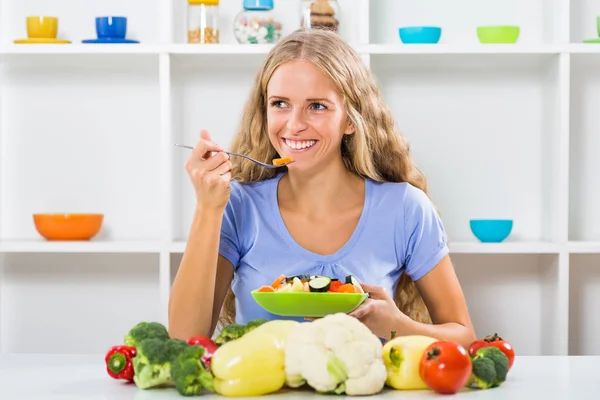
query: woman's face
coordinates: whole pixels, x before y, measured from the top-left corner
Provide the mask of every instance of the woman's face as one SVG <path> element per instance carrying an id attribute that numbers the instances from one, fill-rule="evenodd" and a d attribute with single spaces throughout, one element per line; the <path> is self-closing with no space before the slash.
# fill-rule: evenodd
<path id="1" fill-rule="evenodd" d="M 277 68 L 272 76 L 267 88 L 267 116 L 268 132 L 271 143 L 282 157 L 290 156 L 296 161 L 290 168 L 306 170 L 341 159 L 340 147 L 343 136 L 352 132 L 342 101 L 342 96 L 338 93 L 332 80 L 311 63 L 301 60 L 284 64 Z"/>

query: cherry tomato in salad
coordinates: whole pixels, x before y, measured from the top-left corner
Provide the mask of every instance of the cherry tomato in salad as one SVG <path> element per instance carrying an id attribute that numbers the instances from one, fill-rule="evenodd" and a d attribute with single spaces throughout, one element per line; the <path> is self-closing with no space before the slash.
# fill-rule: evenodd
<path id="1" fill-rule="evenodd" d="M 336 281 L 332 281 L 330 284 L 329 292 L 337 292 L 338 290 L 343 284 L 341 281 L 337 280 Z"/>
<path id="2" fill-rule="evenodd" d="M 452 341 L 437 341 L 426 348 L 419 365 L 419 374 L 424 383 L 432 390 L 441 394 L 452 394 L 456 393 L 465 387 L 472 373 L 472 364 L 471 359 L 466 349 L 462 346 Z"/>

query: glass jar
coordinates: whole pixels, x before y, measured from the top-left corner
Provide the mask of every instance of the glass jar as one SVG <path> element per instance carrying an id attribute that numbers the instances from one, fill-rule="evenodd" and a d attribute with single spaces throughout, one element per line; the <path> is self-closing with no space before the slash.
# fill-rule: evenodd
<path id="1" fill-rule="evenodd" d="M 339 32 L 340 20 L 340 7 L 337 0 L 301 0 L 301 20 L 300 24 L 301 28 L 309 28 L 330 30 L 335 32 Z"/>
<path id="2" fill-rule="evenodd" d="M 219 43 L 218 19 L 219 15 L 219 0 L 188 0 L 188 10 L 187 43 L 202 44 L 214 44 Z"/>
<path id="3" fill-rule="evenodd" d="M 236 17 L 234 21 L 234 34 L 237 40 L 241 44 L 270 44 L 275 43 L 282 37 L 282 25 L 276 18 L 273 10 L 274 6 L 273 0 L 243 0 L 243 9 Z"/>

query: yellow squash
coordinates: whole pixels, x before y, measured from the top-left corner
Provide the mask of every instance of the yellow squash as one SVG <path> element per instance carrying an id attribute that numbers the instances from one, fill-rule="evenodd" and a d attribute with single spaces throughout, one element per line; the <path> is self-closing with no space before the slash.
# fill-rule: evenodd
<path id="1" fill-rule="evenodd" d="M 293 321 L 283 321 L 275 320 L 264 324 L 238 339 L 226 343 L 217 349 L 212 358 L 211 363 L 212 372 L 215 376 L 214 383 L 215 392 L 223 396 L 232 397 L 260 396 L 278 391 L 285 385 L 285 362 L 284 345 L 288 332 L 298 323 Z"/>
<path id="2" fill-rule="evenodd" d="M 414 390 L 427 389 L 427 386 L 420 377 L 419 370 L 420 361 L 427 347 L 431 344 L 437 341 L 437 339 L 420 335 L 410 335 L 406 336 L 400 336 L 393 339 L 384 344 L 383 349 L 383 357 L 388 376 L 386 382 L 387 385 L 395 389 L 404 390 Z"/>

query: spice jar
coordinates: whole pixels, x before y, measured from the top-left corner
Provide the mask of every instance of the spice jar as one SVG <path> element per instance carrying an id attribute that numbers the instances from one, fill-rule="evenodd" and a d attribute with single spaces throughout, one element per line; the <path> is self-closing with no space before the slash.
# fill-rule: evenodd
<path id="1" fill-rule="evenodd" d="M 274 5 L 274 0 L 243 0 L 243 9 L 236 17 L 234 21 L 234 33 L 238 42 L 242 44 L 271 44 L 276 42 L 282 37 L 282 25 L 276 18 L 273 11 Z"/>
<path id="2" fill-rule="evenodd" d="M 340 7 L 337 0 L 303 0 L 301 3 L 301 21 L 300 26 L 303 28 L 310 28 L 330 30 L 336 32 L 339 30 L 340 18 Z"/>
<path id="3" fill-rule="evenodd" d="M 219 0 L 188 0 L 188 32 L 187 39 L 188 43 L 193 43 L 212 44 L 219 43 L 218 17 L 219 11 Z"/>

